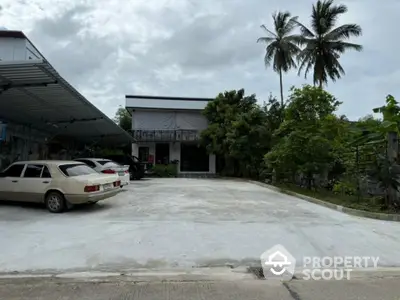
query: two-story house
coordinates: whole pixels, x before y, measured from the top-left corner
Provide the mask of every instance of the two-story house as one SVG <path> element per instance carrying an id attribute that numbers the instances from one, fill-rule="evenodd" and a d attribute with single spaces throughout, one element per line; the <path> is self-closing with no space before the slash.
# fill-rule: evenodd
<path id="1" fill-rule="evenodd" d="M 157 96 L 140 96 L 126 95 L 126 109 L 132 114 L 132 134 L 136 141 L 132 146 L 132 155 L 137 156 L 140 160 L 156 164 L 165 164 L 174 161 L 178 161 L 178 171 L 180 175 L 191 174 L 206 174 L 211 175 L 216 173 L 216 162 L 215 155 L 209 155 L 204 147 L 199 146 L 200 132 L 207 128 L 207 120 L 201 113 L 211 99 L 207 98 L 155 97 Z"/>

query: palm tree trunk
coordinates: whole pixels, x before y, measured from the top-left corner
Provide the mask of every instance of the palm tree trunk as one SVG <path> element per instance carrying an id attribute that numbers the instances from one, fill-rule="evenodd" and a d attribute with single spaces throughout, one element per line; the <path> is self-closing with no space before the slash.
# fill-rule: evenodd
<path id="1" fill-rule="evenodd" d="M 321 88 L 322 90 L 323 86 L 323 82 L 320 78 L 319 83 L 319 88 Z"/>
<path id="2" fill-rule="evenodd" d="M 282 71 L 280 68 L 279 72 L 280 80 L 280 86 L 281 102 L 281 103 L 282 108 L 284 103 L 283 94 L 283 84 L 282 75 Z"/>

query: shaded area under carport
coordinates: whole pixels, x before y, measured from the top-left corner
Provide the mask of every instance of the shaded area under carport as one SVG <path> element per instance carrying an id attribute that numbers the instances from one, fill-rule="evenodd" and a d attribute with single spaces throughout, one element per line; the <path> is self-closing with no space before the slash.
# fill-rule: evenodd
<path id="1" fill-rule="evenodd" d="M 87 144 L 110 145 L 114 146 L 127 144 L 133 141 L 132 137 L 86 99 L 58 74 L 54 68 L 45 60 L 31 60 L 19 62 L 0 62 L 0 119 L 4 121 L 22 125 L 45 134 L 50 139 L 56 138 L 69 139 Z"/>

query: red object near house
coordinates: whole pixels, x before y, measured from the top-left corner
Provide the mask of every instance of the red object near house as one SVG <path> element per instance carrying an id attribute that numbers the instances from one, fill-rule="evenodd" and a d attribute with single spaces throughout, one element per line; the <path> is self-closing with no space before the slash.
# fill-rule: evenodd
<path id="1" fill-rule="evenodd" d="M 154 156 L 153 155 L 149 155 L 148 158 L 148 162 L 150 163 L 154 163 Z"/>

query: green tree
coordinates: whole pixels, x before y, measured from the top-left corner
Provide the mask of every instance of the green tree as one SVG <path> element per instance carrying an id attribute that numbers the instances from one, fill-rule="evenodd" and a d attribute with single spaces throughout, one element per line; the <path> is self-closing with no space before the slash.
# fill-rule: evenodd
<path id="1" fill-rule="evenodd" d="M 114 119 L 113 119 L 115 123 L 116 123 L 127 132 L 131 132 L 132 128 L 132 117 L 128 111 L 124 108 L 121 105 L 116 112 Z"/>
<path id="2" fill-rule="evenodd" d="M 266 115 L 267 121 L 266 119 L 268 129 L 272 132 L 279 128 L 284 118 L 285 108 L 285 106 L 276 99 L 277 98 L 270 95 L 268 101 L 264 103 L 264 104 L 263 108 Z"/>
<path id="3" fill-rule="evenodd" d="M 254 105 L 250 110 L 244 111 L 238 114 L 235 120 L 231 124 L 226 136 L 226 140 L 229 147 L 229 154 L 238 161 L 239 175 L 246 177 L 258 178 L 260 174 L 263 160 L 263 156 L 269 149 L 270 133 L 266 125 L 266 114 L 258 105 Z"/>
<path id="4" fill-rule="evenodd" d="M 279 74 L 280 82 L 280 88 L 281 104 L 283 107 L 283 85 L 282 72 L 286 72 L 293 68 L 297 67 L 295 60 L 296 56 L 300 53 L 300 49 L 297 44 L 298 44 L 299 36 L 292 33 L 296 26 L 297 17 L 291 17 L 290 12 L 277 12 L 272 15 L 274 26 L 274 31 L 267 29 L 265 25 L 260 26 L 267 32 L 267 37 L 261 37 L 256 41 L 267 44 L 265 58 L 264 57 L 265 66 L 269 67 L 272 61 L 273 70 Z"/>
<path id="5" fill-rule="evenodd" d="M 255 95 L 245 96 L 243 89 L 236 91 L 231 91 L 219 94 L 214 101 L 209 102 L 203 113 L 208 120 L 209 124 L 208 128 L 203 131 L 201 135 L 201 143 L 205 146 L 209 153 L 215 154 L 223 160 L 221 162 L 224 166 L 224 173 L 228 175 L 254 177 L 258 177 L 259 173 L 259 169 L 263 159 L 263 154 L 268 150 L 269 134 L 266 124 L 266 114 L 258 104 Z"/>
<path id="6" fill-rule="evenodd" d="M 327 0 L 323 1 L 319 0 L 312 6 L 311 23 L 311 30 L 297 20 L 296 22 L 300 27 L 302 38 L 299 42 L 306 47 L 298 54 L 298 60 L 300 61 L 299 74 L 304 70 L 305 78 L 311 69 L 313 69 L 313 82 L 321 87 L 328 82 L 328 78 L 334 81 L 346 73 L 340 64 L 339 59 L 346 50 L 351 50 L 362 51 L 361 45 L 348 42 L 347 40 L 352 37 L 356 37 L 362 35 L 362 30 L 360 26 L 356 24 L 346 24 L 335 28 L 339 16 L 349 11 L 345 5 L 334 5 L 332 0 Z"/>
<path id="7" fill-rule="evenodd" d="M 300 173 L 306 176 L 308 188 L 311 188 L 313 175 L 320 174 L 329 170 L 335 162 L 334 153 L 335 139 L 340 131 L 337 125 L 340 124 L 337 117 L 333 115 L 334 112 L 340 104 L 333 96 L 322 89 L 307 85 L 302 88 L 293 88 L 292 93 L 289 98 L 289 103 L 286 108 L 284 120 L 275 135 L 279 137 L 279 141 L 275 144 L 270 152 L 265 155 L 265 161 L 271 168 L 275 169 L 276 173 L 291 177 L 292 181 Z"/>

